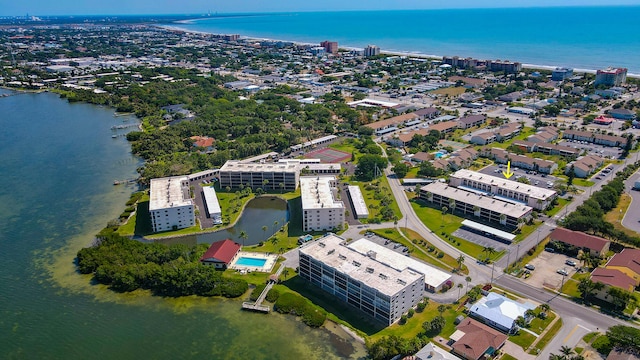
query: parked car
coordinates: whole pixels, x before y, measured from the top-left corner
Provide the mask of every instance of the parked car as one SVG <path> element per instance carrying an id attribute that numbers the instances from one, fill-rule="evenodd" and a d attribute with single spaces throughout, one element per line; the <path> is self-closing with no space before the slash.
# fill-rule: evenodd
<path id="1" fill-rule="evenodd" d="M 553 253 L 555 252 L 555 249 L 550 247 L 545 247 L 545 251 Z"/>
<path id="2" fill-rule="evenodd" d="M 567 270 L 563 268 L 556 270 L 557 273 L 563 275 L 563 276 L 567 276 L 568 274 Z"/>
<path id="3" fill-rule="evenodd" d="M 565 264 L 573 267 L 576 266 L 576 262 L 572 260 L 568 259 L 565 262 Z"/>
<path id="4" fill-rule="evenodd" d="M 531 264 L 527 264 L 523 267 L 526 269 L 531 271 L 535 270 L 535 266 Z"/>

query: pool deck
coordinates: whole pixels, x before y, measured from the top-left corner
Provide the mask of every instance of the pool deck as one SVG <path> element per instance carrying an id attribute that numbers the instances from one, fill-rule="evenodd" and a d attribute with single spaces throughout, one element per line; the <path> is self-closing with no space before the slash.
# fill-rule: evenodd
<path id="1" fill-rule="evenodd" d="M 240 251 L 229 266 L 230 269 L 232 269 L 249 272 L 271 272 L 278 258 L 278 254 L 264 253 L 254 252 Z M 264 259 L 266 260 L 265 264 L 261 267 L 249 266 L 241 265 L 237 264 L 237 260 L 243 257 L 248 258 Z"/>

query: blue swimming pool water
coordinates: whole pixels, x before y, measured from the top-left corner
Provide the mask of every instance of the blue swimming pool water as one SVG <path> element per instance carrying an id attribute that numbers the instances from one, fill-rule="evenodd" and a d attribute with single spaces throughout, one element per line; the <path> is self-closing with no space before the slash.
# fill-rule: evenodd
<path id="1" fill-rule="evenodd" d="M 265 259 L 246 257 L 241 257 L 236 261 L 236 265 L 246 266 L 259 267 L 263 267 L 265 264 L 267 260 Z"/>

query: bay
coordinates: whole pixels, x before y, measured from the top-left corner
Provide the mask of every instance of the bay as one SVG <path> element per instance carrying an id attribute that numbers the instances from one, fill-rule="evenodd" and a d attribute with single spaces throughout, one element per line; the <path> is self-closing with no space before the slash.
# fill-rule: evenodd
<path id="1" fill-rule="evenodd" d="M 368 11 L 316 12 L 253 14 L 225 14 L 178 25 L 186 30 L 315 43 L 325 40 L 338 41 L 341 46 L 362 47 L 373 44 L 389 51 L 414 52 L 431 55 L 471 57 L 483 59 L 499 59 L 546 66 L 565 66 L 580 69 L 598 69 L 610 66 L 628 68 L 630 73 L 640 74 L 640 37 L 639 6 L 609 6 L 605 7 L 549 7 L 527 8 Z"/>
<path id="2" fill-rule="evenodd" d="M 54 94 L 17 93 L 0 90 L 11 95 L 0 99 L 0 240 L 0 359 L 173 359 L 196 358 L 233 359 L 328 359 L 358 356 L 349 342 L 328 331 L 312 329 L 288 316 L 242 312 L 239 301 L 191 297 L 172 299 L 154 297 L 143 291 L 117 295 L 103 286 L 90 284 L 90 277 L 76 273 L 73 261 L 77 250 L 91 243 L 93 237 L 108 221 L 117 217 L 135 186 L 131 185 L 112 186 L 113 180 L 136 177 L 136 169 L 142 162 L 130 154 L 130 146 L 123 137 L 112 138 L 111 126 L 136 121 L 133 117 L 114 117 L 113 109 L 78 103 L 71 104 Z M 362 356 L 363 347 L 356 347 Z"/>

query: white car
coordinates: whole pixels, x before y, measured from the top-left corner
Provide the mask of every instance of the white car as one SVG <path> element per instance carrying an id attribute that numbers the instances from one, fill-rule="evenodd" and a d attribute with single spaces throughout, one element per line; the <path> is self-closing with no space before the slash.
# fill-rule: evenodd
<path id="1" fill-rule="evenodd" d="M 556 272 L 561 275 L 566 276 L 568 275 L 568 273 L 566 269 L 562 268 L 560 270 L 559 268 Z"/>

